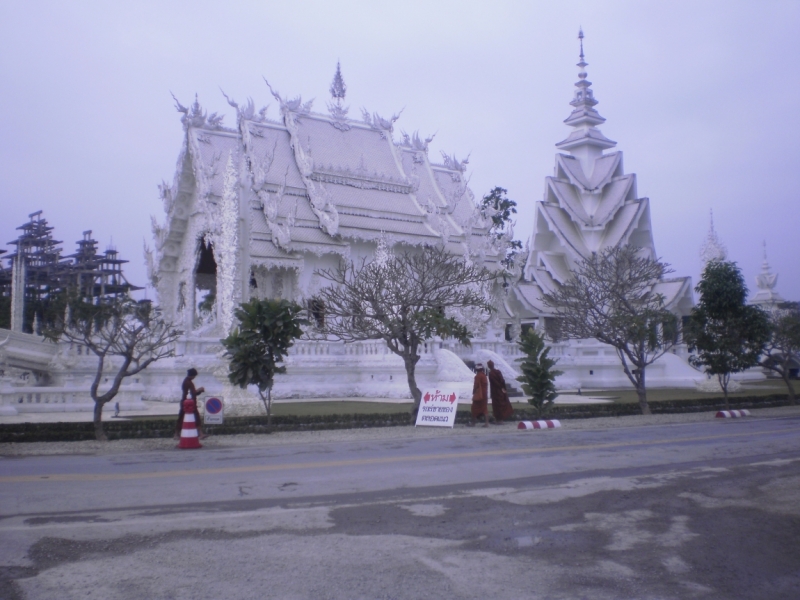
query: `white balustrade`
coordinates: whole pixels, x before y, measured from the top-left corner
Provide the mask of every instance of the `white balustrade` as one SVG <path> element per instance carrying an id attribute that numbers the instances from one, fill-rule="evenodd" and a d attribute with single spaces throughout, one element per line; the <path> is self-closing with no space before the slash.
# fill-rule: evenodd
<path id="1" fill-rule="evenodd" d="M 90 396 L 88 388 L 61 387 L 2 386 L 0 390 L 0 406 L 13 408 L 15 412 L 64 412 L 93 410 L 94 403 Z M 141 384 L 123 386 L 111 403 L 118 402 L 122 405 L 128 405 L 128 409 L 143 409 L 142 399 L 144 388 Z"/>
<path id="2" fill-rule="evenodd" d="M 386 355 L 391 353 L 386 344 L 383 340 L 369 340 L 345 343 L 338 341 L 316 340 L 296 340 L 288 351 L 288 356 L 331 356 L 335 355 L 358 356 L 371 356 Z M 429 341 L 420 345 L 419 350 L 420 355 L 433 354 L 435 344 L 442 348 L 450 351 L 463 359 L 472 357 L 478 351 L 485 350 L 493 352 L 508 359 L 513 360 L 523 355 L 516 342 L 512 342 L 492 340 L 474 340 L 471 346 L 466 346 L 455 340 L 451 340 Z M 565 356 L 565 344 L 561 343 L 551 345 L 550 357 Z"/>

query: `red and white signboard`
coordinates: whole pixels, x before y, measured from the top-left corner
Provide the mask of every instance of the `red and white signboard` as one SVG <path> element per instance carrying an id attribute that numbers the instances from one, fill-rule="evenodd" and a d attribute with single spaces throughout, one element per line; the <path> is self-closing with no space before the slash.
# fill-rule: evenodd
<path id="1" fill-rule="evenodd" d="M 457 399 L 457 395 L 453 390 L 444 391 L 436 389 L 432 390 L 424 391 L 422 396 L 415 426 L 453 427 L 455 420 L 458 403 Z"/>

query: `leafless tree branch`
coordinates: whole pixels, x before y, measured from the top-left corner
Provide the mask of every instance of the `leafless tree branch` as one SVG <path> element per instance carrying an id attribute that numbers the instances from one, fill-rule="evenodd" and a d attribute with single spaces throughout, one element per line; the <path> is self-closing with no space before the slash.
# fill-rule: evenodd
<path id="1" fill-rule="evenodd" d="M 543 296 L 544 304 L 552 309 L 557 320 L 555 330 L 561 337 L 568 339 L 581 339 L 594 338 L 615 348 L 626 376 L 636 388 L 643 413 L 649 413 L 646 397 L 645 371 L 647 367 L 671 349 L 677 341 L 677 318 L 665 308 L 663 296 L 653 291 L 654 285 L 671 271 L 666 263 L 640 256 L 640 249 L 633 246 L 609 248 L 580 262 L 571 279 L 554 292 Z"/>

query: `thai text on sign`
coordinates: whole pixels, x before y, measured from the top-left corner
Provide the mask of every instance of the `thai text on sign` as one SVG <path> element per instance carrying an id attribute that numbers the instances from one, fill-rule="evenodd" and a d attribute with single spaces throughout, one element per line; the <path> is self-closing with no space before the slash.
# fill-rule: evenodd
<path id="1" fill-rule="evenodd" d="M 455 420 L 458 404 L 457 395 L 453 390 L 444 391 L 436 389 L 424 392 L 421 400 L 416 422 L 414 426 L 424 426 L 453 427 Z"/>

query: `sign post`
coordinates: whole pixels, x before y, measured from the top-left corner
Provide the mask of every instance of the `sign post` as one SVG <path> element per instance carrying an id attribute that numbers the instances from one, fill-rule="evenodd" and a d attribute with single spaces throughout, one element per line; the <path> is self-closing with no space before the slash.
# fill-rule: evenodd
<path id="1" fill-rule="evenodd" d="M 205 405 L 204 424 L 219 425 L 223 424 L 224 416 L 224 406 L 222 400 L 212 396 L 205 401 Z"/>
<path id="2" fill-rule="evenodd" d="M 453 390 L 443 391 L 437 389 L 423 392 L 415 426 L 425 426 L 448 427 L 452 428 L 454 425 L 458 404 L 457 395 Z"/>

